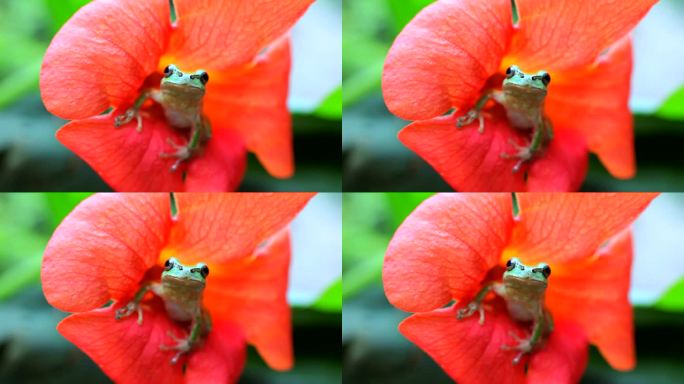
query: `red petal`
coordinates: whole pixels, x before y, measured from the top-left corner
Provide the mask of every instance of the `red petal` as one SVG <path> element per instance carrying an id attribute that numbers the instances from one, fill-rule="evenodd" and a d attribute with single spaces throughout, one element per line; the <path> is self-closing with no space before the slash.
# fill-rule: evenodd
<path id="1" fill-rule="evenodd" d="M 233 191 L 237 189 L 244 175 L 246 164 L 246 151 L 241 138 L 233 132 L 216 130 L 212 133 L 212 137 L 207 144 L 203 154 L 195 158 L 189 163 L 187 175 L 185 182 L 185 190 L 190 192 L 199 191 L 207 192 L 212 191 L 220 192 Z"/>
<path id="2" fill-rule="evenodd" d="M 143 132 L 137 132 L 135 128 L 135 120 L 127 125 L 118 129 L 114 127 L 114 117 L 121 113 L 115 111 L 114 113 L 82 120 L 73 121 L 60 129 L 57 133 L 57 139 L 84 160 L 116 191 L 174 191 L 183 190 L 182 172 L 169 172 L 176 159 L 159 157 L 162 152 L 169 152 L 173 150 L 166 140 L 170 139 L 177 143 L 183 143 L 187 140 L 177 131 L 170 128 L 163 119 L 143 117 Z"/>
<path id="3" fill-rule="evenodd" d="M 55 36 L 46 53 L 40 75 L 41 94 L 46 108 L 54 114 L 66 119 L 78 119 L 97 115 L 111 106 L 117 107 L 135 98 L 145 78 L 157 68 L 159 59 L 165 48 L 170 31 L 169 1 L 165 0 L 106 0 L 88 3 L 70 19 Z"/>
<path id="4" fill-rule="evenodd" d="M 173 32 L 171 53 L 177 60 L 176 64 L 184 68 L 199 68 L 221 70 L 247 63 L 254 59 L 258 52 L 288 31 L 298 19 L 302 16 L 313 0 L 292 0 L 275 3 L 271 0 L 174 0 L 177 17 L 177 27 Z"/>
<path id="5" fill-rule="evenodd" d="M 169 243 L 168 248 L 187 259 L 202 261 L 209 263 L 221 263 L 252 255 L 258 245 L 288 224 L 305 205 L 314 194 L 310 193 L 271 193 L 195 194 L 180 193 L 175 195 L 178 208 L 178 213 Z"/>
<path id="6" fill-rule="evenodd" d="M 583 182 L 586 174 L 588 162 L 588 152 L 583 138 L 579 134 L 570 131 L 556 130 L 548 148 L 538 157 L 534 159 L 530 165 L 527 186 L 527 191 L 544 191 L 548 192 L 555 191 L 578 191 Z"/>
<path id="7" fill-rule="evenodd" d="M 477 315 L 458 321 L 453 307 L 440 309 L 430 312 L 415 314 L 404 320 L 399 326 L 399 331 L 434 359 L 451 378 L 461 384 L 474 383 L 522 383 L 524 379 L 524 364 L 513 365 L 512 361 L 516 354 L 516 351 L 506 351 L 501 349 L 501 345 L 509 345 L 514 343 L 508 331 L 514 331 L 518 334 L 523 334 L 523 329 L 509 319 L 503 306 L 497 306 L 495 310 L 486 312 L 484 324 L 479 324 Z"/>
<path id="8" fill-rule="evenodd" d="M 527 262 L 543 261 L 550 263 L 565 263 L 591 257 L 602 243 L 631 224 L 657 194 L 649 193 L 599 193 L 585 194 L 579 193 L 569 194 L 535 193 L 533 194 L 517 194 L 520 209 L 519 216 L 514 231 L 509 251 L 525 258 Z"/>
<path id="9" fill-rule="evenodd" d="M 282 39 L 263 54 L 253 63 L 240 69 L 224 73 L 213 74 L 208 86 L 204 106 L 206 112 L 216 130 L 228 129 L 237 132 L 243 137 L 248 149 L 256 154 L 260 161 L 269 173 L 276 177 L 290 177 L 294 171 L 291 120 L 287 105 L 288 88 L 290 67 L 290 50 L 289 39 Z"/>
<path id="10" fill-rule="evenodd" d="M 579 382 L 586 367 L 588 355 L 588 342 L 585 334 L 581 327 L 574 323 L 554 320 L 554 329 L 543 346 L 531 355 L 530 360 L 528 374 L 526 382 L 530 384 L 559 383 L 575 383 Z"/>
<path id="11" fill-rule="evenodd" d="M 637 0 L 621 3 L 617 6 L 613 0 L 596 0 L 589 2 L 579 2 L 575 0 L 516 0 L 519 17 L 519 26 L 513 39 L 510 61 L 530 71 L 542 69 L 556 71 L 574 68 L 592 63 L 598 55 L 616 41 L 626 35 L 658 0 Z"/>
<path id="12" fill-rule="evenodd" d="M 89 198 L 74 209 L 63 221 L 54 233 L 45 250 L 41 273 L 42 285 L 47 301 L 60 310 L 73 312 L 89 310 L 103 305 L 112 299 L 118 300 L 132 296 L 148 268 L 154 265 L 165 242 L 170 224 L 170 208 L 168 196 L 164 194 L 101 194 Z"/>
<path id="13" fill-rule="evenodd" d="M 583 69 L 568 72 L 554 77 L 546 102 L 545 110 L 555 126 L 577 130 L 585 137 L 590 150 L 596 153 L 609 171 L 616 177 L 629 178 L 634 176 L 635 168 L 632 115 L 628 107 L 632 59 L 630 38 L 625 38 L 612 46 L 609 52 L 599 58 L 596 65 Z"/>
<path id="14" fill-rule="evenodd" d="M 587 151 L 582 139 L 576 134 L 558 131 L 548 149 L 532 161 L 526 181 L 524 169 L 518 173 L 511 172 L 517 160 L 503 158 L 502 154 L 515 152 L 511 140 L 522 145 L 529 141 L 529 133 L 516 130 L 510 127 L 500 107 L 486 112 L 484 133 L 479 134 L 477 121 L 460 129 L 456 128 L 454 115 L 440 117 L 429 120 L 416 122 L 404 128 L 399 134 L 399 140 L 424 159 L 455 189 L 462 191 L 503 191 L 548 190 L 567 191 L 577 190 L 582 182 L 586 173 L 587 161 Z"/>
<path id="15" fill-rule="evenodd" d="M 397 116 L 411 120 L 428 119 L 443 114 L 453 107 L 459 109 L 474 102 L 488 78 L 498 70 L 500 61 L 508 47 L 510 37 L 512 33 L 510 0 L 479 1 L 475 0 L 446 0 L 433 3 L 421 11 L 401 32 L 390 49 L 385 64 L 382 83 L 384 98 L 389 110 Z"/>
<path id="16" fill-rule="evenodd" d="M 167 318 L 165 313 L 155 310 L 144 311 L 142 324 L 138 326 L 136 314 L 118 321 L 114 319 L 114 311 L 111 307 L 71 315 L 58 324 L 57 329 L 63 336 L 84 352 L 116 383 L 182 383 L 182 364 L 171 365 L 170 361 L 175 352 L 159 350 L 162 344 L 171 344 L 172 341 L 167 334 L 169 330 L 180 336 L 184 331 Z"/>
<path id="17" fill-rule="evenodd" d="M 290 256 L 290 243 L 287 230 L 283 230 L 258 249 L 254 256 L 246 259 L 241 259 L 227 265 L 220 265 L 216 268 L 212 266 L 212 272 L 205 294 L 204 302 L 214 318 L 226 319 L 239 325 L 244 331 L 249 342 L 254 345 L 270 367 L 280 370 L 290 369 L 293 363 L 292 340 L 292 333 L 289 308 L 286 297 Z"/>
<path id="18" fill-rule="evenodd" d="M 212 328 L 203 345 L 197 350 L 192 352 L 188 359 L 187 369 L 185 373 L 185 383 L 189 384 L 196 383 L 236 383 L 243 369 L 246 358 L 246 348 L 244 336 L 241 330 L 234 325 L 226 322 L 212 320 Z"/>
<path id="19" fill-rule="evenodd" d="M 386 295 L 392 304 L 403 310 L 413 312 L 429 311 L 442 306 L 454 299 L 468 298 L 475 294 L 488 271 L 497 263 L 508 240 L 513 221 L 510 194 L 442 194 L 427 199 L 403 222 L 392 238 L 385 257 L 383 269 L 383 282 Z"/>
<path id="20" fill-rule="evenodd" d="M 629 231 L 624 231 L 611 239 L 607 245 L 599 250 L 597 257 L 555 268 L 547 291 L 546 302 L 555 319 L 560 318 L 570 319 L 583 327 L 591 342 L 596 345 L 614 369 L 625 370 L 632 369 L 635 364 L 632 308 L 628 299 L 632 253 L 632 243 Z"/>

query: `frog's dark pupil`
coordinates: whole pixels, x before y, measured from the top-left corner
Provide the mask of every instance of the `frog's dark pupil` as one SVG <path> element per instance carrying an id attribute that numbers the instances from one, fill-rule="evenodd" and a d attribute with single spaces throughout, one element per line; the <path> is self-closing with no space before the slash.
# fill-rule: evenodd
<path id="1" fill-rule="evenodd" d="M 508 271 L 509 271 L 515 268 L 515 264 L 512 260 L 508 260 L 506 264 L 506 267 Z"/>
<path id="2" fill-rule="evenodd" d="M 547 73 L 543 75 L 542 80 L 545 85 L 548 85 L 550 83 L 551 79 L 550 75 Z"/>
<path id="3" fill-rule="evenodd" d="M 202 276 L 206 278 L 208 276 L 209 272 L 209 268 L 207 266 L 203 266 L 201 270 L 201 272 Z"/>
<path id="4" fill-rule="evenodd" d="M 166 271 L 170 270 L 173 266 L 173 264 L 170 260 L 166 260 L 165 265 L 164 264 L 165 268 Z"/>
<path id="5" fill-rule="evenodd" d="M 549 266 L 545 266 L 542 272 L 545 277 L 549 277 L 551 273 L 551 270 Z"/>
<path id="6" fill-rule="evenodd" d="M 208 82 L 209 78 L 208 74 L 205 71 L 203 74 L 202 72 L 200 79 L 203 84 L 206 84 Z"/>
<path id="7" fill-rule="evenodd" d="M 170 66 L 166 66 L 168 67 L 165 67 L 164 71 L 164 75 L 167 77 L 169 77 L 171 74 Z"/>

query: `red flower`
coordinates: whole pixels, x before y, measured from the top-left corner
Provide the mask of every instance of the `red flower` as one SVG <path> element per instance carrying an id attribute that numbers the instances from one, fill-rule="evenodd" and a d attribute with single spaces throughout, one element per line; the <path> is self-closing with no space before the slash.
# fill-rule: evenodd
<path id="1" fill-rule="evenodd" d="M 74 312 L 57 326 L 59 332 L 90 356 L 112 380 L 124 383 L 159 382 L 178 383 L 236 382 L 244 365 L 246 342 L 253 344 L 269 366 L 279 370 L 289 369 L 293 365 L 289 308 L 286 299 L 290 251 L 287 225 L 313 195 L 312 194 L 176 194 L 178 213 L 172 217 L 167 194 L 102 194 L 91 197 L 78 206 L 55 231 L 45 251 L 41 274 L 44 293 L 50 304 L 63 311 Z M 182 357 L 178 364 L 169 364 L 176 351 L 161 350 L 160 345 L 173 343 L 167 333 L 185 335 L 188 327 L 171 320 L 158 296 L 149 294 L 143 303 L 143 322 L 139 324 L 135 315 L 115 321 L 115 310 L 129 302 L 144 282 L 159 280 L 164 262 L 172 256 L 186 265 L 203 261 L 211 271 L 205 287 L 203 304 L 211 317 L 212 327 L 205 341 Z"/>
<path id="2" fill-rule="evenodd" d="M 440 0 L 422 10 L 401 32 L 388 53 L 383 74 L 383 91 L 386 104 L 391 112 L 404 119 L 417 120 L 399 132 L 399 139 L 436 169 L 453 188 L 465 191 L 510 190 L 577 190 L 585 177 L 588 151 L 595 152 L 611 174 L 619 178 L 630 178 L 635 174 L 632 120 L 628 105 L 632 59 L 630 39 L 626 35 L 657 0 L 637 0 L 618 5 L 614 1 L 600 0 L 581 2 L 570 0 L 516 0 L 519 21 L 513 25 L 510 0 Z M 484 109 L 485 130 L 479 134 L 477 121 L 458 130 L 454 120 L 469 110 L 485 90 L 500 87 L 504 71 L 511 65 L 516 65 L 529 74 L 543 69 L 552 75 L 543 113 L 550 119 L 555 134 L 548 147 L 526 165 L 526 172 L 511 172 L 517 159 L 503 158 L 501 154 L 514 152 L 511 142 L 523 143 L 530 140 L 530 133 L 511 128 L 504 109 L 492 102 Z M 454 107 L 455 113 L 441 116 Z"/>
<path id="3" fill-rule="evenodd" d="M 269 173 L 278 178 L 290 177 L 293 172 L 291 121 L 286 105 L 290 63 L 289 40 L 285 33 L 314 0 L 295 0 L 276 6 L 269 0 L 174 0 L 177 20 L 172 24 L 168 0 L 95 0 L 78 11 L 56 35 L 46 53 L 40 77 L 41 94 L 47 109 L 55 115 L 73 120 L 58 131 L 57 138 L 87 162 L 116 191 L 180 191 L 235 190 L 242 179 L 246 163 L 246 149 L 254 152 Z M 159 86 L 162 69 L 173 63 L 187 72 L 202 68 L 209 73 L 203 109 L 211 124 L 213 135 L 200 155 L 192 158 L 177 172 L 168 172 L 176 159 L 159 157 L 161 152 L 173 152 L 168 139 L 178 143 L 186 143 L 188 134 L 169 127 L 161 108 L 149 101 L 142 109 L 143 129 L 137 133 L 135 120 L 117 130 L 113 120 L 132 105 L 143 89 Z"/>
<path id="4" fill-rule="evenodd" d="M 588 342 L 595 344 L 611 366 L 620 370 L 630 370 L 635 364 L 633 336 L 632 310 L 627 298 L 632 256 L 631 235 L 628 227 L 656 194 L 518 194 L 519 215 L 513 216 L 511 197 L 507 194 L 442 194 L 428 199 L 411 214 L 397 230 L 387 250 L 383 270 L 383 281 L 386 295 L 392 304 L 404 311 L 417 312 L 399 324 L 399 331 L 431 356 L 458 383 L 508 382 L 513 383 L 577 382 L 586 366 Z M 484 322 L 481 326 L 476 315 L 458 321 L 455 311 L 470 301 L 486 281 L 501 279 L 504 264 L 512 257 L 518 257 L 525 265 L 546 262 L 552 271 L 546 291 L 545 306 L 551 314 L 555 326 L 548 339 L 519 364 L 511 364 L 518 351 L 503 350 L 500 346 L 514 344 L 510 331 L 520 335 L 529 334 L 528 325 L 513 320 L 500 297 L 495 296 L 489 300 Z M 456 303 L 445 308 L 454 299 Z"/>

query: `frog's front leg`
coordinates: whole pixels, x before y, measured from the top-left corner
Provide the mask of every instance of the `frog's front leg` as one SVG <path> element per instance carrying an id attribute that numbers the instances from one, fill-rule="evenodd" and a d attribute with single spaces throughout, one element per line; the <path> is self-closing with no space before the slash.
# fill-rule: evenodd
<path id="1" fill-rule="evenodd" d="M 473 108 L 469 110 L 466 114 L 456 119 L 456 127 L 461 128 L 473 122 L 475 119 L 479 119 L 479 127 L 478 132 L 483 134 L 484 130 L 484 119 L 481 112 L 484 107 L 488 101 L 492 98 L 499 101 L 502 95 L 501 91 L 495 90 L 490 90 L 485 92 L 475 104 Z"/>
<path id="2" fill-rule="evenodd" d="M 534 320 L 532 332 L 529 338 L 522 338 L 520 337 L 512 331 L 508 333 L 518 342 L 516 345 L 502 345 L 501 350 L 515 350 L 519 351 L 512 361 L 514 365 L 518 364 L 524 355 L 531 352 L 535 347 L 538 344 L 542 341 L 542 337 L 547 327 L 547 314 L 542 314 Z"/>
<path id="3" fill-rule="evenodd" d="M 198 116 L 191 129 L 190 138 L 186 145 L 179 145 L 169 138 L 167 141 L 175 150 L 174 152 L 164 152 L 160 154 L 160 157 L 165 158 L 177 158 L 176 162 L 171 166 L 170 171 L 175 172 L 180 166 L 182 162 L 187 160 L 195 154 L 200 149 L 201 145 L 211 137 L 211 130 L 209 120 L 202 116 Z"/>
<path id="4" fill-rule="evenodd" d="M 177 351 L 170 361 L 171 364 L 176 364 L 182 355 L 190 351 L 198 342 L 202 333 L 203 329 L 205 329 L 204 319 L 205 317 L 202 313 L 198 313 L 193 319 L 191 325 L 190 332 L 187 338 L 180 338 L 176 336 L 170 331 L 167 333 L 169 337 L 173 339 L 176 344 L 172 345 L 161 345 L 160 350 L 173 350 Z"/>
<path id="5" fill-rule="evenodd" d="M 550 123 L 547 119 L 540 117 L 533 127 L 532 137 L 529 145 L 525 146 L 521 146 L 511 139 L 509 139 L 509 143 L 515 148 L 516 152 L 512 154 L 506 153 L 501 154 L 501 158 L 512 159 L 518 159 L 512 170 L 515 173 L 521 169 L 524 163 L 532 159 L 535 154 L 542 149 L 542 146 L 547 142 L 551 140 L 552 134 Z"/>
<path id="6" fill-rule="evenodd" d="M 478 292 L 473 300 L 464 307 L 458 310 L 456 316 L 459 321 L 470 316 L 476 312 L 479 312 L 479 323 L 480 325 L 484 324 L 485 317 L 484 312 L 484 308 L 482 304 L 484 299 L 490 291 L 500 292 L 502 288 L 502 283 L 492 282 L 484 285 L 482 289 Z"/>
<path id="7" fill-rule="evenodd" d="M 142 309 L 140 303 L 144 297 L 147 292 L 151 291 L 158 295 L 160 294 L 161 288 L 161 284 L 157 283 L 147 283 L 142 286 L 134 296 L 134 298 L 124 306 L 115 311 L 115 320 L 119 320 L 130 315 L 134 312 L 138 312 L 138 319 L 137 321 L 139 325 L 142 325 L 143 316 Z"/>
<path id="8" fill-rule="evenodd" d="M 140 96 L 136 99 L 133 105 L 129 108 L 122 114 L 116 117 L 114 121 L 114 126 L 118 128 L 128 123 L 134 119 L 132 118 L 136 118 L 137 124 L 136 131 L 141 133 L 142 129 L 142 118 L 140 114 L 140 110 L 145 101 L 149 98 L 156 100 L 158 100 L 159 96 L 159 90 L 150 89 L 142 92 Z"/>

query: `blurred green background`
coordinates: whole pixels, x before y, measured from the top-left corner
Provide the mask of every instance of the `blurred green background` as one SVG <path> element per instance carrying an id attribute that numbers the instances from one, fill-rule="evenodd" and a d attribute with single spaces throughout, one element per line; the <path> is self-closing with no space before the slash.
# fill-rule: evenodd
<path id="1" fill-rule="evenodd" d="M 397 140 L 397 132 L 409 123 L 394 116 L 385 107 L 381 91 L 381 76 L 385 56 L 396 36 L 418 11 L 434 1 L 430 0 L 346 0 L 343 5 L 343 87 L 343 158 L 344 164 L 343 187 L 345 191 L 447 191 L 452 189 L 429 165 Z M 588 173 L 582 190 L 591 191 L 684 191 L 684 156 L 680 146 L 684 141 L 684 79 L 681 63 L 684 58 L 684 2 L 677 0 L 663 0 L 656 4 L 634 32 L 634 49 L 635 55 L 630 106 L 634 113 L 638 175 L 634 179 L 623 181 L 612 178 L 595 156 L 591 154 Z"/>
<path id="2" fill-rule="evenodd" d="M 53 308 L 45 301 L 40 284 L 40 268 L 43 250 L 56 226 L 88 194 L 24 193 L 20 194 L 0 194 L 0 266 L 0 383 L 106 383 L 110 381 L 88 357 L 60 335 L 54 327 L 68 314 Z M 341 194 L 318 194 L 292 223 L 292 255 L 288 299 L 292 307 L 295 357 L 295 368 L 288 372 L 277 372 L 268 368 L 253 348 L 249 347 L 248 362 L 239 383 L 325 384 L 341 382 L 341 357 L 340 332 L 342 319 L 341 280 Z M 311 232 L 316 232 L 321 241 L 310 240 Z"/>
<path id="3" fill-rule="evenodd" d="M 111 189 L 84 162 L 54 139 L 56 130 L 67 122 L 49 114 L 42 104 L 38 88 L 39 73 L 43 55 L 53 36 L 72 14 L 90 0 L 0 0 L 0 120 L 0 191 L 106 191 Z M 289 104 L 293 117 L 296 174 L 292 179 L 279 180 L 269 176 L 253 155 L 249 155 L 248 168 L 240 190 L 262 190 L 341 191 L 341 175 L 340 134 L 342 114 L 340 76 L 341 47 L 329 41 L 341 41 L 341 0 L 318 0 L 293 29 L 293 64 Z"/>
<path id="4" fill-rule="evenodd" d="M 345 195 L 343 201 L 343 315 L 343 350 L 344 356 L 343 381 L 357 383 L 450 383 L 448 376 L 421 350 L 402 336 L 397 329 L 398 324 L 410 314 L 397 309 L 388 303 L 382 287 L 381 274 L 384 254 L 393 233 L 411 211 L 430 195 L 426 193 L 356 193 Z M 684 352 L 681 348 L 684 337 L 684 259 L 681 254 L 684 244 L 680 229 L 684 227 L 684 194 L 665 194 L 658 197 L 634 224 L 635 257 L 633 262 L 630 301 L 634 303 L 637 359 L 637 367 L 633 372 L 623 373 L 611 369 L 593 346 L 590 350 L 590 359 L 582 383 L 681 383 L 684 376 Z"/>

